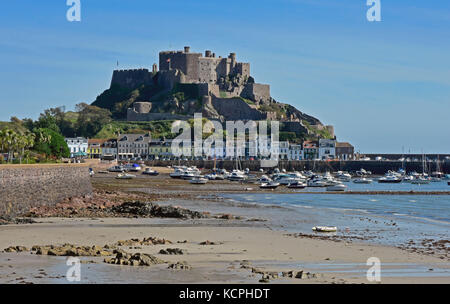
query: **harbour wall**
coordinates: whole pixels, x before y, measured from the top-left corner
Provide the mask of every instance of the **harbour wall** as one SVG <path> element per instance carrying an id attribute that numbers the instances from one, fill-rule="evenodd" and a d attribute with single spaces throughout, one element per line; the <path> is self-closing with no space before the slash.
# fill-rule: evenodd
<path id="1" fill-rule="evenodd" d="M 16 216 L 28 211 L 30 208 L 43 205 L 53 205 L 67 198 L 78 196 L 92 195 L 93 190 L 91 184 L 88 166 L 81 164 L 58 164 L 52 165 L 0 165 L 0 216 Z"/>
<path id="2" fill-rule="evenodd" d="M 415 171 L 419 173 L 423 172 L 423 165 L 421 161 L 415 162 L 407 162 L 403 163 L 399 161 L 306 161 L 279 161 L 277 167 L 288 171 L 295 170 L 299 171 L 304 170 L 312 170 L 316 172 L 328 172 L 342 171 L 355 172 L 363 168 L 364 169 L 378 175 L 384 174 L 389 170 L 396 171 L 404 166 L 407 172 Z M 196 166 L 199 168 L 212 169 L 214 166 L 214 160 L 172 161 L 152 160 L 145 163 L 150 166 L 172 166 L 177 165 Z M 255 161 L 245 160 L 240 162 L 240 169 L 248 168 L 252 171 L 257 171 L 261 168 L 260 161 Z M 236 168 L 236 161 L 227 160 L 216 161 L 216 168 L 223 168 L 227 170 L 231 170 Z M 450 161 L 440 162 L 440 171 L 446 174 L 450 174 Z M 428 174 L 436 170 L 436 162 L 427 162 Z"/>

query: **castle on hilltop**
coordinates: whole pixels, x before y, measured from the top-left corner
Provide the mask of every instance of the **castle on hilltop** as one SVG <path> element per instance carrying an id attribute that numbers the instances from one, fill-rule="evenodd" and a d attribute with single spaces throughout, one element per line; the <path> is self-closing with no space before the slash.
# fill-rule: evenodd
<path id="1" fill-rule="evenodd" d="M 292 106 L 275 101 L 271 96 L 269 84 L 256 83 L 250 72 L 250 63 L 238 62 L 235 53 L 231 53 L 226 57 L 217 56 L 211 50 L 206 50 L 204 54 L 192 52 L 187 45 L 184 50 L 174 51 L 160 51 L 159 56 L 159 70 L 157 64 L 153 64 L 152 69 L 114 70 L 110 90 L 120 89 L 110 96 L 120 95 L 124 90 L 130 92 L 137 90 L 124 100 L 115 104 L 114 108 L 125 106 L 127 121 L 178 120 L 184 120 L 192 118 L 194 114 L 201 112 L 204 117 L 221 121 L 232 120 L 277 120 L 282 121 L 286 132 L 294 132 L 298 134 L 307 134 L 327 131 L 331 136 L 335 136 L 332 126 L 323 126 L 318 119 L 301 112 Z"/>
<path id="2" fill-rule="evenodd" d="M 270 95 L 270 85 L 256 83 L 250 73 L 250 63 L 237 62 L 235 53 L 231 53 L 228 57 L 224 58 L 206 50 L 204 54 L 191 52 L 188 45 L 182 51 L 163 51 L 159 53 L 159 70 L 155 63 L 151 71 L 147 69 L 115 70 L 112 77 L 111 86 L 117 85 L 129 89 L 133 89 L 143 85 L 151 85 L 156 82 L 158 86 L 166 90 L 171 90 L 178 84 L 190 84 L 194 88 L 199 99 L 208 104 L 218 104 L 219 100 L 238 98 L 252 100 L 256 105 L 269 104 L 273 101 Z M 129 109 L 127 114 L 128 120 L 179 119 L 179 115 L 166 115 L 147 112 L 152 110 L 151 100 L 147 102 L 137 102 Z M 271 114 L 257 113 L 255 109 L 244 109 L 253 119 L 269 119 Z M 235 104 L 240 101 L 227 100 Z"/>

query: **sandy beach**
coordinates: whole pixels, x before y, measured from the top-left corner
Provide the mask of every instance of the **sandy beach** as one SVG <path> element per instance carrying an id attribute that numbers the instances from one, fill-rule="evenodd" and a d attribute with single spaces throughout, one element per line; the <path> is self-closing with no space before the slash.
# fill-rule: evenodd
<path id="1" fill-rule="evenodd" d="M 233 215 L 226 219 L 219 219 L 215 217 L 183 219 L 150 217 L 104 217 L 101 212 L 93 212 L 83 216 L 75 214 L 68 217 L 38 217 L 33 224 L 13 224 L 0 226 L 0 248 L 4 249 L 10 246 L 24 246 L 29 249 L 23 252 L 0 253 L 0 283 L 68 283 L 64 276 L 67 270 L 66 257 L 58 256 L 37 255 L 29 250 L 34 245 L 61 245 L 67 243 L 82 246 L 103 246 L 117 241 L 153 237 L 169 240 L 171 244 L 124 246 L 119 248 L 130 253 L 147 253 L 167 262 L 149 267 L 135 267 L 127 265 L 111 265 L 103 262 L 105 257 L 81 257 L 82 283 L 258 283 L 264 277 L 269 276 L 267 282 L 300 284 L 309 283 L 376 283 L 367 280 L 366 273 L 369 268 L 366 263 L 369 258 L 376 257 L 381 261 L 381 283 L 450 283 L 450 264 L 447 256 L 413 252 L 391 246 L 384 246 L 350 239 L 313 237 L 294 233 L 272 225 L 269 213 L 245 207 L 226 209 L 220 199 L 213 200 L 217 193 L 243 193 L 250 186 L 226 182 L 210 183 L 203 188 L 186 186 L 186 181 L 169 179 L 165 172 L 157 177 L 139 177 L 131 181 L 115 180 L 113 174 L 97 174 L 92 180 L 94 188 L 100 191 L 120 191 L 133 200 L 137 198 L 158 203 L 162 206 L 175 205 L 199 211 L 207 211 L 212 215 L 220 215 L 225 211 L 233 210 Z M 184 261 L 192 268 L 188 270 L 167 269 L 169 264 Z M 184 252 L 179 255 L 160 254 L 161 249 L 178 248 Z M 289 277 L 286 273 L 290 271 L 306 273 L 302 278 Z"/>

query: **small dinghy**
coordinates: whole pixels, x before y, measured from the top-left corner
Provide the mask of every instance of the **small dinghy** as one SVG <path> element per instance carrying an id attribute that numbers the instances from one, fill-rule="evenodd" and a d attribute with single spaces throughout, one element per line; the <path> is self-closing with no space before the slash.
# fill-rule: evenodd
<path id="1" fill-rule="evenodd" d="M 261 189 L 276 189 L 280 184 L 275 182 L 271 182 L 269 183 L 262 183 L 260 186 Z"/>
<path id="2" fill-rule="evenodd" d="M 131 174 L 125 173 L 120 173 L 122 174 L 117 174 L 119 175 L 115 178 L 118 179 L 132 179 L 136 177 L 136 176 Z"/>
<path id="3" fill-rule="evenodd" d="M 335 232 L 337 231 L 337 227 L 333 226 L 316 226 L 312 228 L 313 231 L 318 232 Z"/>
<path id="4" fill-rule="evenodd" d="M 146 168 L 145 171 L 144 170 L 142 174 L 146 175 L 155 176 L 159 175 L 159 171 L 158 173 L 157 171 L 150 168 Z"/>
<path id="5" fill-rule="evenodd" d="M 208 181 L 208 179 L 203 177 L 195 177 L 188 181 L 192 184 L 206 184 Z"/>

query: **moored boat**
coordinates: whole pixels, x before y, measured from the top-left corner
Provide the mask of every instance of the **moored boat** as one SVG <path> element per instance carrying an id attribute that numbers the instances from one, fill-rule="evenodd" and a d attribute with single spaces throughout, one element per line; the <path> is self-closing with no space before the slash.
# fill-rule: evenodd
<path id="1" fill-rule="evenodd" d="M 119 172 L 121 173 L 125 171 L 124 167 L 122 166 L 114 166 L 109 168 L 108 167 L 107 171 L 112 172 Z"/>
<path id="2" fill-rule="evenodd" d="M 316 226 L 312 228 L 313 231 L 318 232 L 335 232 L 337 231 L 337 227 L 333 226 Z"/>
<path id="3" fill-rule="evenodd" d="M 159 175 L 159 172 L 150 168 L 147 168 L 141 173 L 145 175 L 155 176 Z"/>
<path id="4" fill-rule="evenodd" d="M 372 183 L 373 180 L 365 177 L 361 177 L 363 178 L 357 178 L 353 180 L 353 183 L 358 184 L 368 184 Z"/>
<path id="5" fill-rule="evenodd" d="M 393 175 L 388 175 L 383 177 L 378 180 L 379 183 L 401 183 L 402 179 Z"/>
<path id="6" fill-rule="evenodd" d="M 307 187 L 307 184 L 303 182 L 297 181 L 298 182 L 294 182 L 287 185 L 287 188 L 294 189 L 303 189 Z"/>
<path id="7" fill-rule="evenodd" d="M 276 189 L 280 184 L 276 182 L 271 182 L 267 183 L 264 183 L 260 185 L 260 188 L 263 189 Z"/>
<path id="8" fill-rule="evenodd" d="M 194 177 L 193 179 L 189 180 L 189 183 L 194 184 L 206 184 L 208 181 L 208 179 L 203 177 Z"/>
<path id="9" fill-rule="evenodd" d="M 430 182 L 430 180 L 426 178 L 422 177 L 419 177 L 411 181 L 411 184 L 418 184 L 420 185 L 425 184 L 429 184 Z"/>
<path id="10" fill-rule="evenodd" d="M 115 178 L 118 179 L 132 179 L 136 177 L 137 176 L 127 173 L 119 173 L 117 177 Z"/>
<path id="11" fill-rule="evenodd" d="M 328 191 L 345 191 L 347 190 L 347 186 L 343 184 L 338 184 L 330 186 L 329 186 L 325 189 Z"/>

